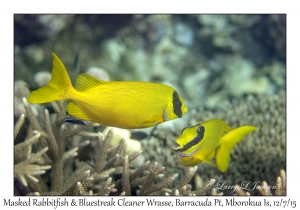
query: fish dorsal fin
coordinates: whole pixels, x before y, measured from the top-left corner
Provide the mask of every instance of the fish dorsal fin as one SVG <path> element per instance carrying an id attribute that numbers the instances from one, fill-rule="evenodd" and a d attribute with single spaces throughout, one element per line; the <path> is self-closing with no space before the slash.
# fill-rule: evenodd
<path id="1" fill-rule="evenodd" d="M 92 76 L 88 74 L 81 74 L 77 76 L 76 81 L 76 90 L 79 91 L 83 91 L 99 86 L 104 84 L 106 82 L 97 79 Z"/>
<path id="2" fill-rule="evenodd" d="M 223 132 L 222 136 L 229 132 L 230 131 L 232 131 L 234 129 L 225 123 L 224 124 Z"/>

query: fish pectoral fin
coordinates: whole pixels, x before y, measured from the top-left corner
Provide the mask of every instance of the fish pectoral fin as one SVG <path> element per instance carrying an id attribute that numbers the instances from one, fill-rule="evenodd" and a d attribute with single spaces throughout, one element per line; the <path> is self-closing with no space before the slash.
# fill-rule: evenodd
<path id="1" fill-rule="evenodd" d="M 215 151 L 212 152 L 204 159 L 202 161 L 210 165 L 215 166 L 217 165 L 214 163 L 213 159 L 215 156 Z"/>
<path id="2" fill-rule="evenodd" d="M 89 118 L 79 106 L 77 103 L 78 102 L 73 101 L 71 102 L 67 105 L 67 110 L 68 114 L 72 115 L 73 116 L 83 120 L 87 120 L 91 121 L 93 120 Z"/>
<path id="3" fill-rule="evenodd" d="M 217 166 L 213 161 L 212 159 L 206 159 L 201 161 L 205 162 L 205 163 L 213 166 Z"/>
<path id="4" fill-rule="evenodd" d="M 215 152 L 216 154 L 215 149 L 214 151 L 210 153 L 207 157 L 207 160 L 212 160 L 215 156 Z"/>
<path id="5" fill-rule="evenodd" d="M 88 74 L 81 74 L 77 76 L 76 81 L 76 90 L 80 91 L 84 91 L 101 85 L 105 84 L 105 81 L 103 81 L 99 80 Z"/>
<path id="6" fill-rule="evenodd" d="M 228 168 L 230 158 L 230 154 L 231 150 L 236 144 L 240 142 L 243 137 L 255 130 L 257 130 L 257 128 L 253 126 L 242 126 L 238 128 L 233 130 L 221 138 L 220 145 L 217 149 L 216 152 L 216 161 L 217 165 L 220 170 L 220 171 L 225 172 Z"/>

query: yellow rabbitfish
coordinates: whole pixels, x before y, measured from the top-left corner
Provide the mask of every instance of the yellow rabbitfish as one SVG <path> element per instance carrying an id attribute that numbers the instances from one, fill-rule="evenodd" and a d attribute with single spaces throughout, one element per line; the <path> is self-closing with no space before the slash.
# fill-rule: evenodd
<path id="1" fill-rule="evenodd" d="M 252 126 L 242 126 L 235 129 L 232 128 L 228 125 L 221 119 L 213 119 L 194 126 L 183 129 L 180 137 L 175 141 L 173 145 L 173 149 L 176 153 L 179 163 L 184 166 L 193 166 L 203 162 L 207 163 L 211 165 L 216 165 L 211 161 L 215 156 L 216 164 L 221 172 L 225 172 L 228 168 L 230 157 L 230 152 L 233 147 L 244 137 L 248 134 L 257 129 L 256 127 Z"/>
<path id="2" fill-rule="evenodd" d="M 63 64 L 53 52 L 53 63 L 52 76 L 50 82 L 45 86 L 32 92 L 29 96 L 28 101 L 33 104 L 49 102 L 68 99 L 72 100 L 67 106 L 68 114 L 83 120 L 92 121 L 103 125 L 129 129 L 150 127 L 160 123 L 182 117 L 186 113 L 187 109 L 182 98 L 172 87 L 161 84 L 146 82 L 138 82 L 120 81 L 108 82 L 99 80 L 87 74 L 81 74 L 76 77 L 76 90 L 72 85 L 68 74 Z"/>

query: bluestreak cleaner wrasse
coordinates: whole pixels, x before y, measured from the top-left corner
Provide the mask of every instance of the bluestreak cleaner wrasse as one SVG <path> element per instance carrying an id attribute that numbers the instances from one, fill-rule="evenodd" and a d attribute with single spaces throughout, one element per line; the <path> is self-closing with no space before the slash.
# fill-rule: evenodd
<path id="1" fill-rule="evenodd" d="M 193 166 L 198 164 L 204 162 L 211 165 L 216 165 L 211 161 L 215 156 L 216 164 L 221 172 L 225 172 L 228 168 L 230 157 L 230 152 L 233 147 L 244 137 L 248 134 L 257 129 L 256 127 L 252 126 L 242 126 L 235 129 L 232 128 L 228 125 L 221 119 L 213 119 L 194 126 L 183 129 L 180 137 L 175 141 L 173 145 L 173 149 L 176 153 L 179 163 L 184 166 Z"/>
<path id="2" fill-rule="evenodd" d="M 87 74 L 79 74 L 76 79 L 76 90 L 72 85 L 68 74 L 63 64 L 53 52 L 53 66 L 51 79 L 47 85 L 37 90 L 31 92 L 28 98 L 28 102 L 36 104 L 68 99 L 72 100 L 67 106 L 67 111 L 70 115 L 82 120 L 87 120 L 108 126 L 131 129 L 150 127 L 160 123 L 182 117 L 188 111 L 181 96 L 171 87 L 166 85 L 148 82 L 120 81 L 115 81 L 109 82 L 99 80 Z"/>
<path id="3" fill-rule="evenodd" d="M 82 125 L 86 125 L 87 124 L 83 121 L 78 119 L 68 118 L 67 118 L 63 121 L 66 123 L 78 124 Z"/>

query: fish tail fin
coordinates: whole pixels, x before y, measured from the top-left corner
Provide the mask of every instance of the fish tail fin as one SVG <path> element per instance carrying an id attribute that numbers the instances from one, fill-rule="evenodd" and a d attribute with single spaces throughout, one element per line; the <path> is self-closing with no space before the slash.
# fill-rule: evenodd
<path id="1" fill-rule="evenodd" d="M 255 130 L 257 130 L 257 127 L 251 126 L 242 126 L 240 127 L 235 129 L 230 132 L 221 138 L 220 145 L 217 149 L 216 152 L 216 161 L 217 165 L 221 172 L 225 172 L 227 169 L 229 164 L 230 156 L 231 149 L 243 138 L 248 134 Z"/>
<path id="2" fill-rule="evenodd" d="M 53 64 L 52 75 L 51 79 L 47 85 L 34 91 L 32 91 L 27 100 L 31 103 L 35 104 L 44 103 L 60 100 L 68 99 L 68 92 L 73 91 L 75 91 L 70 80 L 70 78 L 63 64 L 60 60 L 56 55 L 57 54 L 52 53 L 53 57 Z"/>

